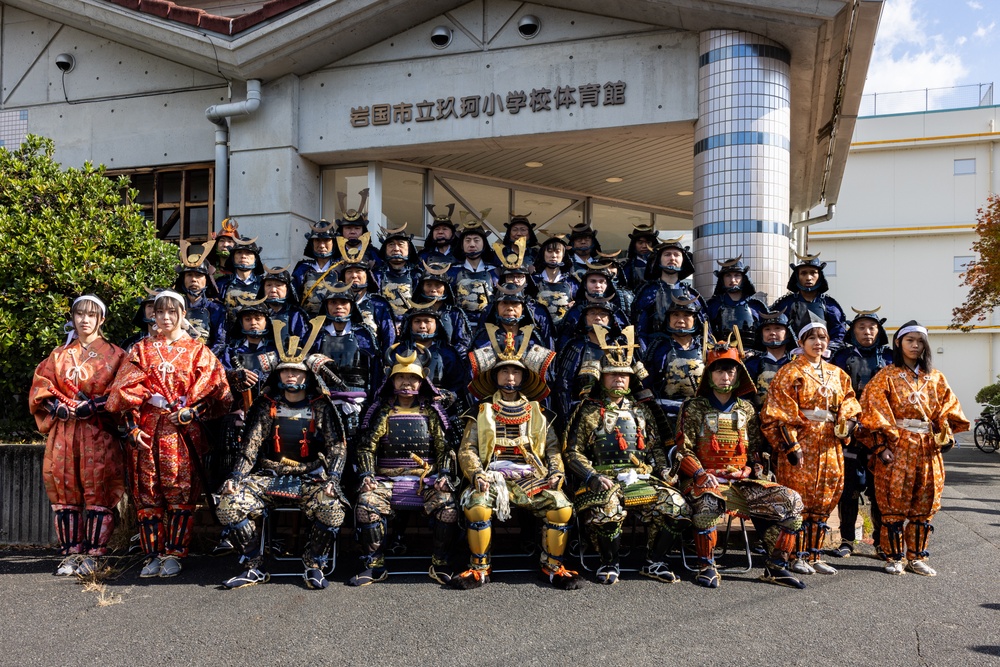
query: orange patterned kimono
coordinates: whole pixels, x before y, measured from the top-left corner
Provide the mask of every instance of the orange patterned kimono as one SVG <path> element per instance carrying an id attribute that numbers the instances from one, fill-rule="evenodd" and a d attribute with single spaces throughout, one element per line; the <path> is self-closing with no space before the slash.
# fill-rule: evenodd
<path id="1" fill-rule="evenodd" d="M 124 494 L 123 456 L 120 443 L 112 432 L 113 427 L 98 413 L 79 419 L 74 415 L 61 420 L 50 409 L 54 400 L 74 409 L 92 399 L 101 404 L 125 355 L 121 349 L 99 337 L 85 349 L 78 339 L 57 348 L 36 368 L 29 396 L 29 408 L 36 420 L 38 428 L 47 438 L 42 477 L 55 514 L 56 531 L 63 554 L 84 553 L 103 555 L 113 529 L 113 509 Z"/>
<path id="2" fill-rule="evenodd" d="M 802 355 L 779 369 L 770 385 L 761 417 L 762 430 L 778 454 L 773 460 L 778 482 L 796 491 L 801 495 L 804 507 L 799 553 L 801 558 L 807 548 L 810 560 L 818 560 L 828 529 L 826 522 L 838 502 L 844 487 L 844 462 L 842 450 L 843 441 L 835 435 L 835 428 L 845 429 L 847 421 L 857 416 L 861 410 L 848 375 L 837 367 L 823 360 L 818 369 Z M 802 461 L 794 467 L 782 453 L 789 442 L 799 442 Z"/>
<path id="3" fill-rule="evenodd" d="M 967 431 L 970 426 L 955 395 L 942 374 L 936 370 L 925 373 L 893 365 L 881 369 L 866 387 L 862 399 L 864 409 L 861 421 L 871 439 L 865 443 L 878 453 L 887 448 L 892 452 L 894 460 L 887 465 L 877 456 L 872 459 L 876 497 L 883 516 L 880 542 L 889 558 L 900 561 L 905 553 L 908 560 L 926 560 L 931 518 L 939 510 L 945 475 L 941 447 L 951 439 L 950 434 Z"/>
<path id="4" fill-rule="evenodd" d="M 169 415 L 183 407 L 198 408 L 200 419 L 210 419 L 226 413 L 232 401 L 223 366 L 205 345 L 185 335 L 171 343 L 161 336 L 143 339 L 133 346 L 114 381 L 107 406 L 110 411 L 125 413 L 152 442 L 149 450 L 133 445 L 129 447 L 130 490 L 136 503 L 142 546 L 147 555 L 167 554 L 182 557 L 187 555 L 195 503 L 201 491 L 197 462 L 192 461 L 190 449 L 202 458 L 209 448 L 202 426 L 196 421 L 184 426 L 175 426 L 168 421 Z"/>

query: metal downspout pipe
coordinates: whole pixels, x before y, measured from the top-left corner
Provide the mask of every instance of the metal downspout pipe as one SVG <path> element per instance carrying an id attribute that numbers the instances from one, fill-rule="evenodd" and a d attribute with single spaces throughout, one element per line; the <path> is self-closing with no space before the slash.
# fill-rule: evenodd
<path id="1" fill-rule="evenodd" d="M 261 105 L 261 79 L 251 79 L 246 82 L 247 92 L 245 101 L 214 105 L 206 109 L 206 118 L 216 125 L 215 142 L 214 208 L 214 223 L 218 224 L 227 217 L 229 188 L 229 127 L 228 118 L 237 115 L 252 115 Z"/>

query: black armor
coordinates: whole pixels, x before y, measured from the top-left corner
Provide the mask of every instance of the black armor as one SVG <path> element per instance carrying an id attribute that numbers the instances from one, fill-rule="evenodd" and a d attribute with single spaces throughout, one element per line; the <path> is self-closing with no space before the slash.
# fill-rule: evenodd
<path id="1" fill-rule="evenodd" d="M 341 336 L 329 335 L 323 337 L 320 347 L 319 352 L 334 361 L 336 368 L 335 372 L 344 382 L 351 391 L 365 391 L 369 389 L 370 366 L 369 355 L 365 354 L 353 333 Z"/>
<path id="2" fill-rule="evenodd" d="M 266 457 L 274 461 L 288 459 L 300 463 L 309 463 L 315 461 L 323 447 L 323 436 L 317 432 L 314 426 L 312 408 L 308 403 L 296 408 L 281 402 L 277 404 L 274 426 L 275 438 L 266 443 L 267 449 Z"/>
<path id="3" fill-rule="evenodd" d="M 434 455 L 431 450 L 431 438 L 428 428 L 427 418 L 420 414 L 390 414 L 388 418 L 386 435 L 379 441 L 379 456 L 387 458 L 407 458 L 414 454 L 425 460 L 433 460 Z"/>
<path id="4" fill-rule="evenodd" d="M 639 450 L 640 433 L 645 433 L 646 426 L 644 418 L 637 412 L 622 410 L 604 414 L 599 427 L 593 434 L 594 439 L 592 447 L 592 462 L 593 466 L 616 465 L 633 465 L 632 456 L 641 461 L 646 458 L 645 442 Z M 626 449 L 621 449 L 624 443 Z"/>

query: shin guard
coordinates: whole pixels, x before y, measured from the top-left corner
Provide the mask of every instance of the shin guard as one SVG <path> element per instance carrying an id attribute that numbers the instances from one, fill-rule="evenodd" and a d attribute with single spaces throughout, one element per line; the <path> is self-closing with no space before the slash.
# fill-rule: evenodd
<path id="1" fill-rule="evenodd" d="M 666 560 L 669 553 L 674 547 L 677 541 L 678 535 L 677 530 L 671 520 L 668 518 L 664 524 L 657 526 L 650 524 L 647 529 L 650 531 L 650 538 L 647 543 L 648 547 L 647 559 L 653 562 L 662 562 Z"/>
<path id="2" fill-rule="evenodd" d="M 929 554 L 927 548 L 930 536 L 934 529 L 929 521 L 918 521 L 910 520 L 905 527 L 905 539 L 907 555 L 907 560 L 922 560 L 928 558 Z"/>
<path id="3" fill-rule="evenodd" d="M 81 512 L 79 507 L 64 505 L 53 505 L 56 534 L 59 542 L 61 555 L 80 553 L 82 549 L 81 538 Z"/>
<path id="4" fill-rule="evenodd" d="M 895 561 L 900 561 L 904 558 L 905 551 L 903 529 L 903 520 L 895 522 L 883 522 L 882 527 L 882 536 L 881 545 L 885 552 L 887 557 Z"/>
<path id="5" fill-rule="evenodd" d="M 457 528 L 457 524 L 453 522 L 447 522 L 439 520 L 434 520 L 432 528 L 432 564 L 442 565 L 448 562 L 453 549 Z"/>
<path id="6" fill-rule="evenodd" d="M 694 537 L 696 553 L 698 557 L 699 564 L 703 566 L 710 565 L 714 565 L 714 552 L 717 542 L 717 529 L 713 526 L 696 532 Z"/>
<path id="7" fill-rule="evenodd" d="M 487 520 L 481 521 L 470 521 L 468 524 L 467 535 L 467 539 L 471 554 L 470 561 L 470 565 L 472 569 L 489 569 L 490 561 L 489 555 L 491 543 L 491 520 Z"/>
<path id="8" fill-rule="evenodd" d="M 560 523 L 554 523 L 547 521 L 544 524 L 544 543 L 545 551 L 550 561 L 556 561 L 561 562 L 567 546 L 569 525 Z"/>
<path id="9" fill-rule="evenodd" d="M 86 508 L 86 517 L 85 532 L 83 542 L 84 549 L 91 555 L 107 555 L 107 546 L 114 529 L 114 517 L 112 511 L 108 507 L 92 506 Z"/>
<path id="10" fill-rule="evenodd" d="M 376 521 L 363 523 L 359 522 L 357 528 L 358 538 L 362 546 L 365 553 L 369 554 L 381 551 L 385 538 L 387 527 L 387 521 L 383 518 Z"/>
<path id="11" fill-rule="evenodd" d="M 787 529 L 781 526 L 776 525 L 771 527 L 768 532 L 777 531 L 777 535 L 773 537 L 773 542 L 771 548 L 771 556 L 774 561 L 779 562 L 784 562 L 788 561 L 794 552 L 796 540 L 796 532 Z M 765 536 L 765 541 L 769 541 L 769 536 Z"/>
<path id="12" fill-rule="evenodd" d="M 602 565 L 611 565 L 618 566 L 620 559 L 621 529 L 620 525 L 615 524 L 612 531 L 595 530 L 594 537 L 599 552 Z"/>
<path id="13" fill-rule="evenodd" d="M 303 562 L 306 568 L 324 569 L 330 559 L 339 531 L 339 527 L 328 526 L 317 521 L 313 523 L 303 555 Z"/>
<path id="14" fill-rule="evenodd" d="M 166 525 L 165 553 L 183 558 L 188 555 L 194 518 L 193 513 L 193 508 L 189 506 L 169 507 L 165 515 Z"/>
<path id="15" fill-rule="evenodd" d="M 139 529 L 140 545 L 144 553 L 148 556 L 154 556 L 160 554 L 163 548 L 163 524 L 160 516 L 141 511 L 139 511 L 137 518 Z"/>
<path id="16" fill-rule="evenodd" d="M 250 563 L 250 567 L 258 567 L 262 554 L 260 535 L 249 517 L 227 527 L 229 537 L 241 552 L 240 563 Z"/>

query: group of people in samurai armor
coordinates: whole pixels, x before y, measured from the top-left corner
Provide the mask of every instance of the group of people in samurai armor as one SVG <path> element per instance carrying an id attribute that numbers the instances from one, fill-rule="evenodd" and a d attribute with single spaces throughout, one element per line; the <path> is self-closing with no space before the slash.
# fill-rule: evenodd
<path id="1" fill-rule="evenodd" d="M 39 429 L 48 436 L 44 470 L 62 556 L 57 575 L 87 575 L 99 569 L 117 518 L 114 508 L 127 490 L 136 509 L 144 577 L 174 577 L 188 554 L 196 507 L 203 491 L 223 528 L 223 544 L 239 553 L 240 570 L 223 585 L 233 589 L 269 580 L 259 519 L 278 506 L 297 506 L 308 520 L 302 556 L 304 581 L 309 588 L 327 588 L 331 554 L 344 521 L 352 522 L 362 561 L 348 583 L 357 587 L 386 580 L 404 512 L 424 512 L 433 537 L 429 577 L 458 589 L 477 588 L 490 580 L 492 529 L 518 509 L 541 524 L 539 573 L 557 588 L 576 589 L 583 580 L 565 564 L 571 529 L 596 560 L 595 581 L 612 585 L 620 579 L 622 530 L 629 515 L 646 529 L 646 559 L 639 574 L 662 582 L 678 582 L 667 555 L 687 539 L 698 559 L 695 584 L 719 587 L 716 526 L 726 514 L 752 519 L 765 551 L 762 580 L 801 589 L 806 575 L 837 573 L 827 558 L 852 555 L 860 499 L 869 499 L 876 548 L 888 573 L 932 575 L 928 546 L 944 480 L 942 455 L 969 424 L 942 374 L 933 367 L 926 328 L 909 321 L 889 339 L 877 309 L 855 309 L 851 322 L 830 294 L 819 256 L 797 256 L 785 294 L 769 307 L 758 297 L 743 257 L 718 261 L 716 290 L 707 301 L 692 287 L 692 254 L 678 239 L 661 239 L 651 225 L 635 225 L 626 254 L 603 252 L 594 229 L 584 223 L 540 240 L 528 215 L 510 216 L 503 239 L 491 244 L 486 211 L 467 212 L 454 222 L 454 206 L 433 208 L 421 252 L 404 224 L 381 229 L 376 250 L 362 205 L 311 225 L 301 260 L 291 269 L 265 266 L 259 245 L 228 219 L 216 238 L 196 248 L 182 241 L 176 283 L 142 298 L 134 317 L 136 333 L 119 347 L 102 338 L 106 305 L 92 294 L 73 300 L 65 342 L 38 366 L 28 400 Z M 842 544 L 826 545 L 827 520 L 839 506 Z M 467 566 L 455 563 L 460 530 L 470 553 Z"/>

